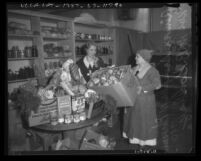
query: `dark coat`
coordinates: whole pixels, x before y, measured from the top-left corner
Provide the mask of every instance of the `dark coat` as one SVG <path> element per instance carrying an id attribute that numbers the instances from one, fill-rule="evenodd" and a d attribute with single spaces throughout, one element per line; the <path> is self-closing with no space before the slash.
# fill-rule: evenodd
<path id="1" fill-rule="evenodd" d="M 141 86 L 142 86 L 142 92 L 137 96 L 135 105 L 132 107 L 127 108 L 126 111 L 127 111 L 124 116 L 124 125 L 123 130 L 130 139 L 136 138 L 142 140 L 148 140 L 152 139 L 157 138 L 157 127 L 158 123 L 157 122 L 156 107 L 156 103 L 154 91 L 161 83 L 159 72 L 153 67 L 151 67 L 147 72 L 142 79 L 139 79 Z M 145 94 L 143 91 L 147 91 Z"/>
<path id="2" fill-rule="evenodd" d="M 92 73 L 97 70 L 101 68 L 101 67 L 105 67 L 107 66 L 101 58 L 99 56 L 98 59 L 97 66 L 92 66 L 94 67 L 89 66 L 89 68 L 85 67 L 87 66 L 85 65 L 83 59 L 84 61 L 84 57 L 82 58 L 76 62 L 78 63 L 77 64 L 80 69 L 81 72 L 83 76 L 87 83 L 90 79 L 89 73 L 91 72 Z"/>

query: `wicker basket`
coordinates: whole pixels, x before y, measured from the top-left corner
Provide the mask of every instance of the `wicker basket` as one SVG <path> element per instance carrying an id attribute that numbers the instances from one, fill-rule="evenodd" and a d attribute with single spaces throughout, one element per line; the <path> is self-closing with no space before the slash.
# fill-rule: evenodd
<path id="1" fill-rule="evenodd" d="M 98 144 L 97 145 L 98 141 L 98 140 L 100 136 L 101 135 L 93 131 L 88 129 L 87 131 L 86 129 L 86 131 L 81 142 L 80 150 L 113 150 L 110 148 L 105 148 L 101 146 Z M 88 141 L 92 139 L 93 139 L 97 142 L 96 143 L 92 143 Z"/>

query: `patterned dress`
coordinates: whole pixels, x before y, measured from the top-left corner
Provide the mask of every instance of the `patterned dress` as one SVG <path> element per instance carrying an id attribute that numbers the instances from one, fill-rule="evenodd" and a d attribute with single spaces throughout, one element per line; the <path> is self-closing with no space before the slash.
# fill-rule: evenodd
<path id="1" fill-rule="evenodd" d="M 129 107 L 125 109 L 124 117 L 123 130 L 123 137 L 129 138 L 129 142 L 134 144 L 138 144 L 142 146 L 146 145 L 155 146 L 156 144 L 157 133 L 157 129 L 158 123 L 157 125 L 156 107 L 154 90 L 161 85 L 160 77 L 159 73 L 155 68 L 151 66 L 142 78 L 138 78 L 139 82 L 142 87 L 142 91 L 138 96 L 137 94 L 136 102 L 134 107 Z"/>

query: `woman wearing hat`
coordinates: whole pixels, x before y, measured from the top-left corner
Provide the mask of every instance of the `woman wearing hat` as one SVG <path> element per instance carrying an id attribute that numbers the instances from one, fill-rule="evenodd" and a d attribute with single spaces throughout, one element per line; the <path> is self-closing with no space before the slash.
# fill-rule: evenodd
<path id="1" fill-rule="evenodd" d="M 143 147 L 148 146 L 156 146 L 157 142 L 157 127 L 156 104 L 155 99 L 154 90 L 159 89 L 161 86 L 160 75 L 158 71 L 152 66 L 149 63 L 150 60 L 152 56 L 151 53 L 153 51 L 144 49 L 142 50 L 137 51 L 136 56 L 136 62 L 137 66 L 136 67 L 132 69 L 132 71 L 135 77 L 138 87 L 136 102 L 134 107 L 128 108 L 125 109 L 124 117 L 123 132 L 123 136 L 124 138 L 128 138 L 130 143 L 139 145 Z"/>

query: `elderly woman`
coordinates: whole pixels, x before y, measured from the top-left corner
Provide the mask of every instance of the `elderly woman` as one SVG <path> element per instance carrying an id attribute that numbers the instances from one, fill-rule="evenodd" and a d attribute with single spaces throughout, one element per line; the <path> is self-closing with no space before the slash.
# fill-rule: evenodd
<path id="1" fill-rule="evenodd" d="M 152 56 L 151 53 L 153 51 L 144 49 L 142 50 L 137 51 L 136 56 L 136 62 L 137 66 L 132 69 L 132 71 L 138 84 L 138 88 L 136 102 L 134 106 L 135 107 L 126 108 L 125 110 L 124 117 L 123 132 L 123 136 L 124 138 L 128 138 L 130 143 L 133 144 L 137 144 L 143 147 L 155 146 L 157 143 L 157 123 L 156 106 L 154 90 L 159 89 L 161 86 L 160 75 L 158 71 L 152 66 L 149 63 L 150 60 Z"/>
<path id="2" fill-rule="evenodd" d="M 90 78 L 90 75 L 96 70 L 100 69 L 102 67 L 106 67 L 106 65 L 103 60 L 99 57 L 96 56 L 96 44 L 92 41 L 90 41 L 84 45 L 84 51 L 86 55 L 87 56 L 85 56 L 78 61 L 77 64 L 80 69 L 81 73 L 83 76 L 86 82 L 88 82 Z"/>

